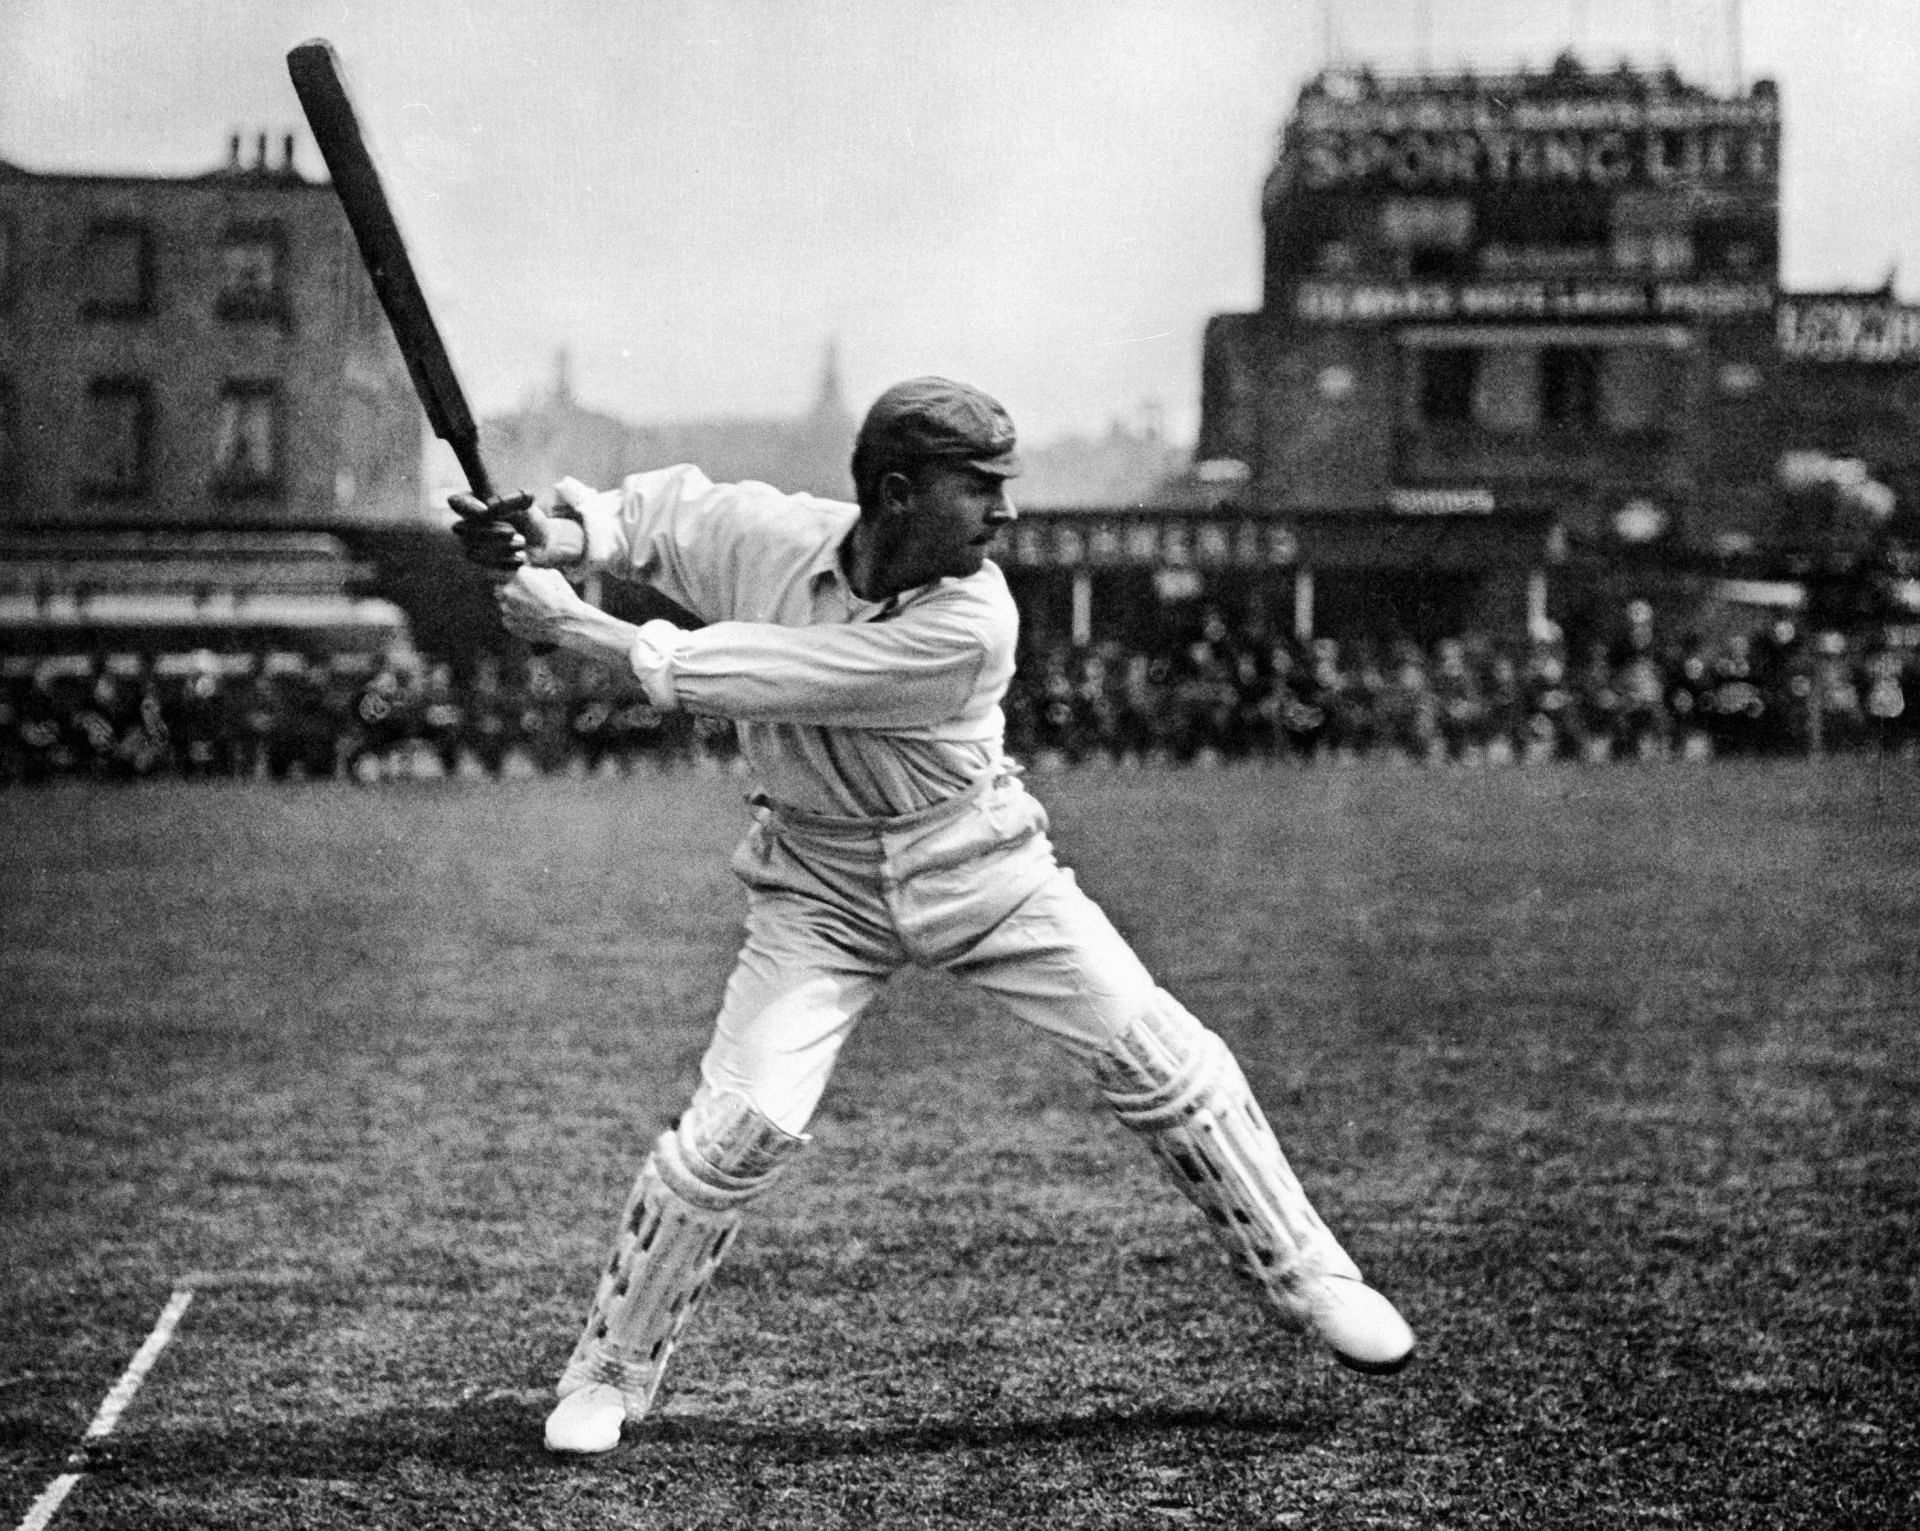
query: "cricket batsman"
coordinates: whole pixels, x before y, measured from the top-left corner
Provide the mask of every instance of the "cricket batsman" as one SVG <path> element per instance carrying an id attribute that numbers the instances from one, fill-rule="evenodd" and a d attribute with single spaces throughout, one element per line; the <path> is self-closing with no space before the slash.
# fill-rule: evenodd
<path id="1" fill-rule="evenodd" d="M 656 708 L 731 719 L 756 785 L 753 821 L 730 864 L 749 895 L 745 934 L 690 1103 L 641 1164 L 544 1432 L 552 1452 L 606 1453 L 652 1405 L 674 1346 L 748 1209 L 799 1151 L 841 1046 L 888 978 L 909 963 L 945 970 L 990 995 L 1084 1063 L 1122 1124 L 1143 1137 L 1237 1267 L 1258 1285 L 1277 1319 L 1361 1373 L 1392 1374 L 1412 1357 L 1415 1336 L 1390 1302 L 1371 1287 L 1310 1204 L 1227 1045 L 1162 988 L 1054 854 L 1046 814 L 1003 749 L 1002 701 L 1014 670 L 1017 610 L 988 547 L 1017 516 L 1006 487 L 1020 470 L 1014 427 L 1001 405 L 971 386 L 929 376 L 898 384 L 876 399 L 858 432 L 852 462 L 857 505 L 747 483 L 718 486 L 687 464 L 637 474 L 605 492 L 563 479 L 551 513 L 513 499 L 451 498 L 465 555 L 493 574 L 504 624 L 518 636 L 630 668 Z M 570 580 L 592 573 L 648 584 L 703 621 L 698 629 L 621 621 L 582 600 Z"/>

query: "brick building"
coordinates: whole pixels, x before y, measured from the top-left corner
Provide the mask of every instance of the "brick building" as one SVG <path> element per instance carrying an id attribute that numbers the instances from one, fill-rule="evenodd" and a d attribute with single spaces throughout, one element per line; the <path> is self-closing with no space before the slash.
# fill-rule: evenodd
<path id="1" fill-rule="evenodd" d="M 1920 306 L 1899 303 L 1889 283 L 1879 291 L 1782 294 L 1776 317 L 1778 413 L 1785 487 L 1781 517 L 1747 553 L 1772 552 L 1771 561 L 1792 573 L 1848 573 L 1870 559 L 1899 581 L 1909 609 L 1920 608 Z"/>
<path id="2" fill-rule="evenodd" d="M 356 563 L 342 534 L 421 525 L 423 518 L 421 414 L 330 187 L 297 173 L 290 136 L 273 164 L 263 134 L 249 163 L 236 136 L 224 167 L 193 178 L 37 174 L 0 161 L 0 641 L 10 650 L 387 643 L 405 635 L 399 608 L 355 593 Z"/>
<path id="3" fill-rule="evenodd" d="M 1920 487 L 1920 311 L 1877 294 L 1782 294 L 1779 282 L 1780 99 L 1769 82 L 1720 98 L 1664 72 L 1587 72 L 1565 59 L 1550 70 L 1516 75 L 1379 78 L 1365 71 L 1326 73 L 1302 89 L 1263 192 L 1264 290 L 1258 311 L 1214 316 L 1204 335 L 1201 431 L 1189 480 L 1144 503 L 1027 516 L 1007 557 L 1037 625 L 1059 634 L 1125 637 L 1212 606 L 1228 619 L 1308 635 L 1431 640 L 1472 630 L 1505 635 L 1602 627 L 1633 596 L 1692 624 L 1729 591 L 1805 599 L 1794 583 L 1856 576 L 1867 558 L 1906 558 Z"/>
<path id="4" fill-rule="evenodd" d="M 1149 644 L 1217 612 L 1232 622 L 1300 635 L 1411 637 L 1593 627 L 1642 595 L 1689 621 L 1728 589 L 1857 592 L 1873 567 L 1920 609 L 1920 313 L 1891 292 L 1783 294 L 1778 281 L 1780 100 L 1768 82 L 1722 98 L 1661 72 L 1588 73 L 1566 60 L 1546 72 L 1400 79 L 1328 72 L 1302 89 L 1265 186 L 1262 306 L 1209 321 L 1202 364 L 1200 441 L 1183 475 L 1154 435 L 1056 455 L 1033 443 L 1033 493 L 1001 554 L 1035 642 L 1108 637 Z M 410 630 L 422 648 L 459 656 L 504 643 L 484 592 L 444 535 L 420 411 L 329 185 L 307 181 L 262 139 L 203 177 L 40 175 L 0 162 L 0 650 L 390 644 Z M 541 488 L 557 470 L 610 479 L 631 466 L 690 457 L 714 471 L 842 494 L 853 421 L 830 353 L 812 407 L 793 419 L 634 426 L 581 407 L 561 370 L 549 399 L 486 424 L 499 480 Z"/>
<path id="5" fill-rule="evenodd" d="M 1567 63 L 1536 75 L 1393 79 L 1329 73 L 1303 90 L 1265 191 L 1264 307 L 1256 314 L 1216 316 L 1206 336 L 1201 457 L 1246 464 L 1246 503 L 1292 527 L 1300 545 L 1294 592 L 1298 626 L 1333 632 L 1370 628 L 1425 639 L 1475 626 L 1513 632 L 1548 620 L 1555 567 L 1620 537 L 1706 549 L 1720 532 L 1761 522 L 1772 499 L 1768 374 L 1778 279 L 1779 100 L 1766 81 L 1741 98 L 1719 99 L 1663 73 L 1588 74 Z"/>
<path id="6" fill-rule="evenodd" d="M 1829 454 L 1906 487 L 1913 483 L 1916 355 L 1893 295 L 1783 295 L 1779 282 L 1780 99 L 1769 81 L 1721 98 L 1663 72 L 1589 73 L 1568 59 L 1539 74 L 1391 79 L 1328 73 L 1303 89 L 1265 189 L 1264 305 L 1257 313 L 1216 316 L 1206 334 L 1200 459 L 1243 479 L 1237 503 L 1296 540 L 1291 593 L 1296 630 L 1431 638 L 1475 627 L 1504 632 L 1600 622 L 1632 590 L 1691 617 L 1736 575 L 1747 584 L 1813 574 L 1830 565 L 1830 524 L 1789 481 L 1791 461 Z"/>

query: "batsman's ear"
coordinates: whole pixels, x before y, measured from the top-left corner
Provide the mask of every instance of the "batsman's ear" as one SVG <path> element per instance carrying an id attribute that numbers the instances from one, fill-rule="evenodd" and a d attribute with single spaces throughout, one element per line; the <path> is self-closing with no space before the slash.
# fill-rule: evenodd
<path id="1" fill-rule="evenodd" d="M 878 482 L 878 501 L 882 508 L 890 512 L 901 513 L 910 510 L 917 487 L 916 479 L 905 470 L 895 469 L 883 473 Z"/>

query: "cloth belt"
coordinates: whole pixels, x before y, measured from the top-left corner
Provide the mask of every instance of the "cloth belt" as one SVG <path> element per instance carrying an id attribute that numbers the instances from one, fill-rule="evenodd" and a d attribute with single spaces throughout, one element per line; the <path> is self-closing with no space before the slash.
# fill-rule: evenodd
<path id="1" fill-rule="evenodd" d="M 805 835 L 833 841 L 862 841 L 921 830 L 963 813 L 995 786 L 1018 779 L 1013 772 L 1001 771 L 982 775 L 958 793 L 928 807 L 897 816 L 879 817 L 852 817 L 820 814 L 783 805 L 761 791 L 752 794 L 746 799 L 758 816 L 776 821 Z"/>

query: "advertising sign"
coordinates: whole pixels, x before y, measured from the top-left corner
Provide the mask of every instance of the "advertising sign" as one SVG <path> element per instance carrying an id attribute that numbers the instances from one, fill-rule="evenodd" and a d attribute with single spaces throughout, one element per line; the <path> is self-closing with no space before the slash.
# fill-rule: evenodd
<path id="1" fill-rule="evenodd" d="M 1761 189 L 1777 187 L 1779 172 L 1779 105 L 1771 98 L 1725 101 L 1686 97 L 1612 97 L 1512 100 L 1490 90 L 1469 96 L 1417 95 L 1340 101 L 1324 95 L 1302 102 L 1293 142 L 1302 186 L 1313 189 L 1368 185 L 1406 189 L 1552 183 L 1620 187 L 1716 186 Z"/>
<path id="2" fill-rule="evenodd" d="M 1838 363 L 1920 363 L 1920 306 L 1903 305 L 1876 295 L 1856 297 L 1838 296 L 1782 297 L 1776 316 L 1776 336 L 1781 355 L 1795 360 Z"/>
<path id="3" fill-rule="evenodd" d="M 1768 281 L 1646 281 L 1561 279 L 1435 283 L 1399 283 L 1310 279 L 1297 284 L 1293 310 L 1299 318 L 1317 324 L 1486 319 L 1648 319 L 1736 320 L 1768 315 L 1774 310 L 1777 289 Z"/>
<path id="4" fill-rule="evenodd" d="M 1448 487 L 1420 488 L 1402 487 L 1389 490 L 1388 508 L 1397 515 L 1447 516 L 1470 515 L 1492 515 L 1496 508 L 1495 496 L 1485 487 Z"/>
<path id="5" fill-rule="evenodd" d="M 1212 517 L 1157 520 L 1143 517 L 1077 516 L 1072 519 L 1044 518 L 1029 511 L 1015 527 L 1008 541 L 995 556 L 999 562 L 1015 567 L 1038 568 L 1115 567 L 1209 567 L 1256 568 L 1291 565 L 1299 550 L 1294 532 L 1282 523 Z"/>

